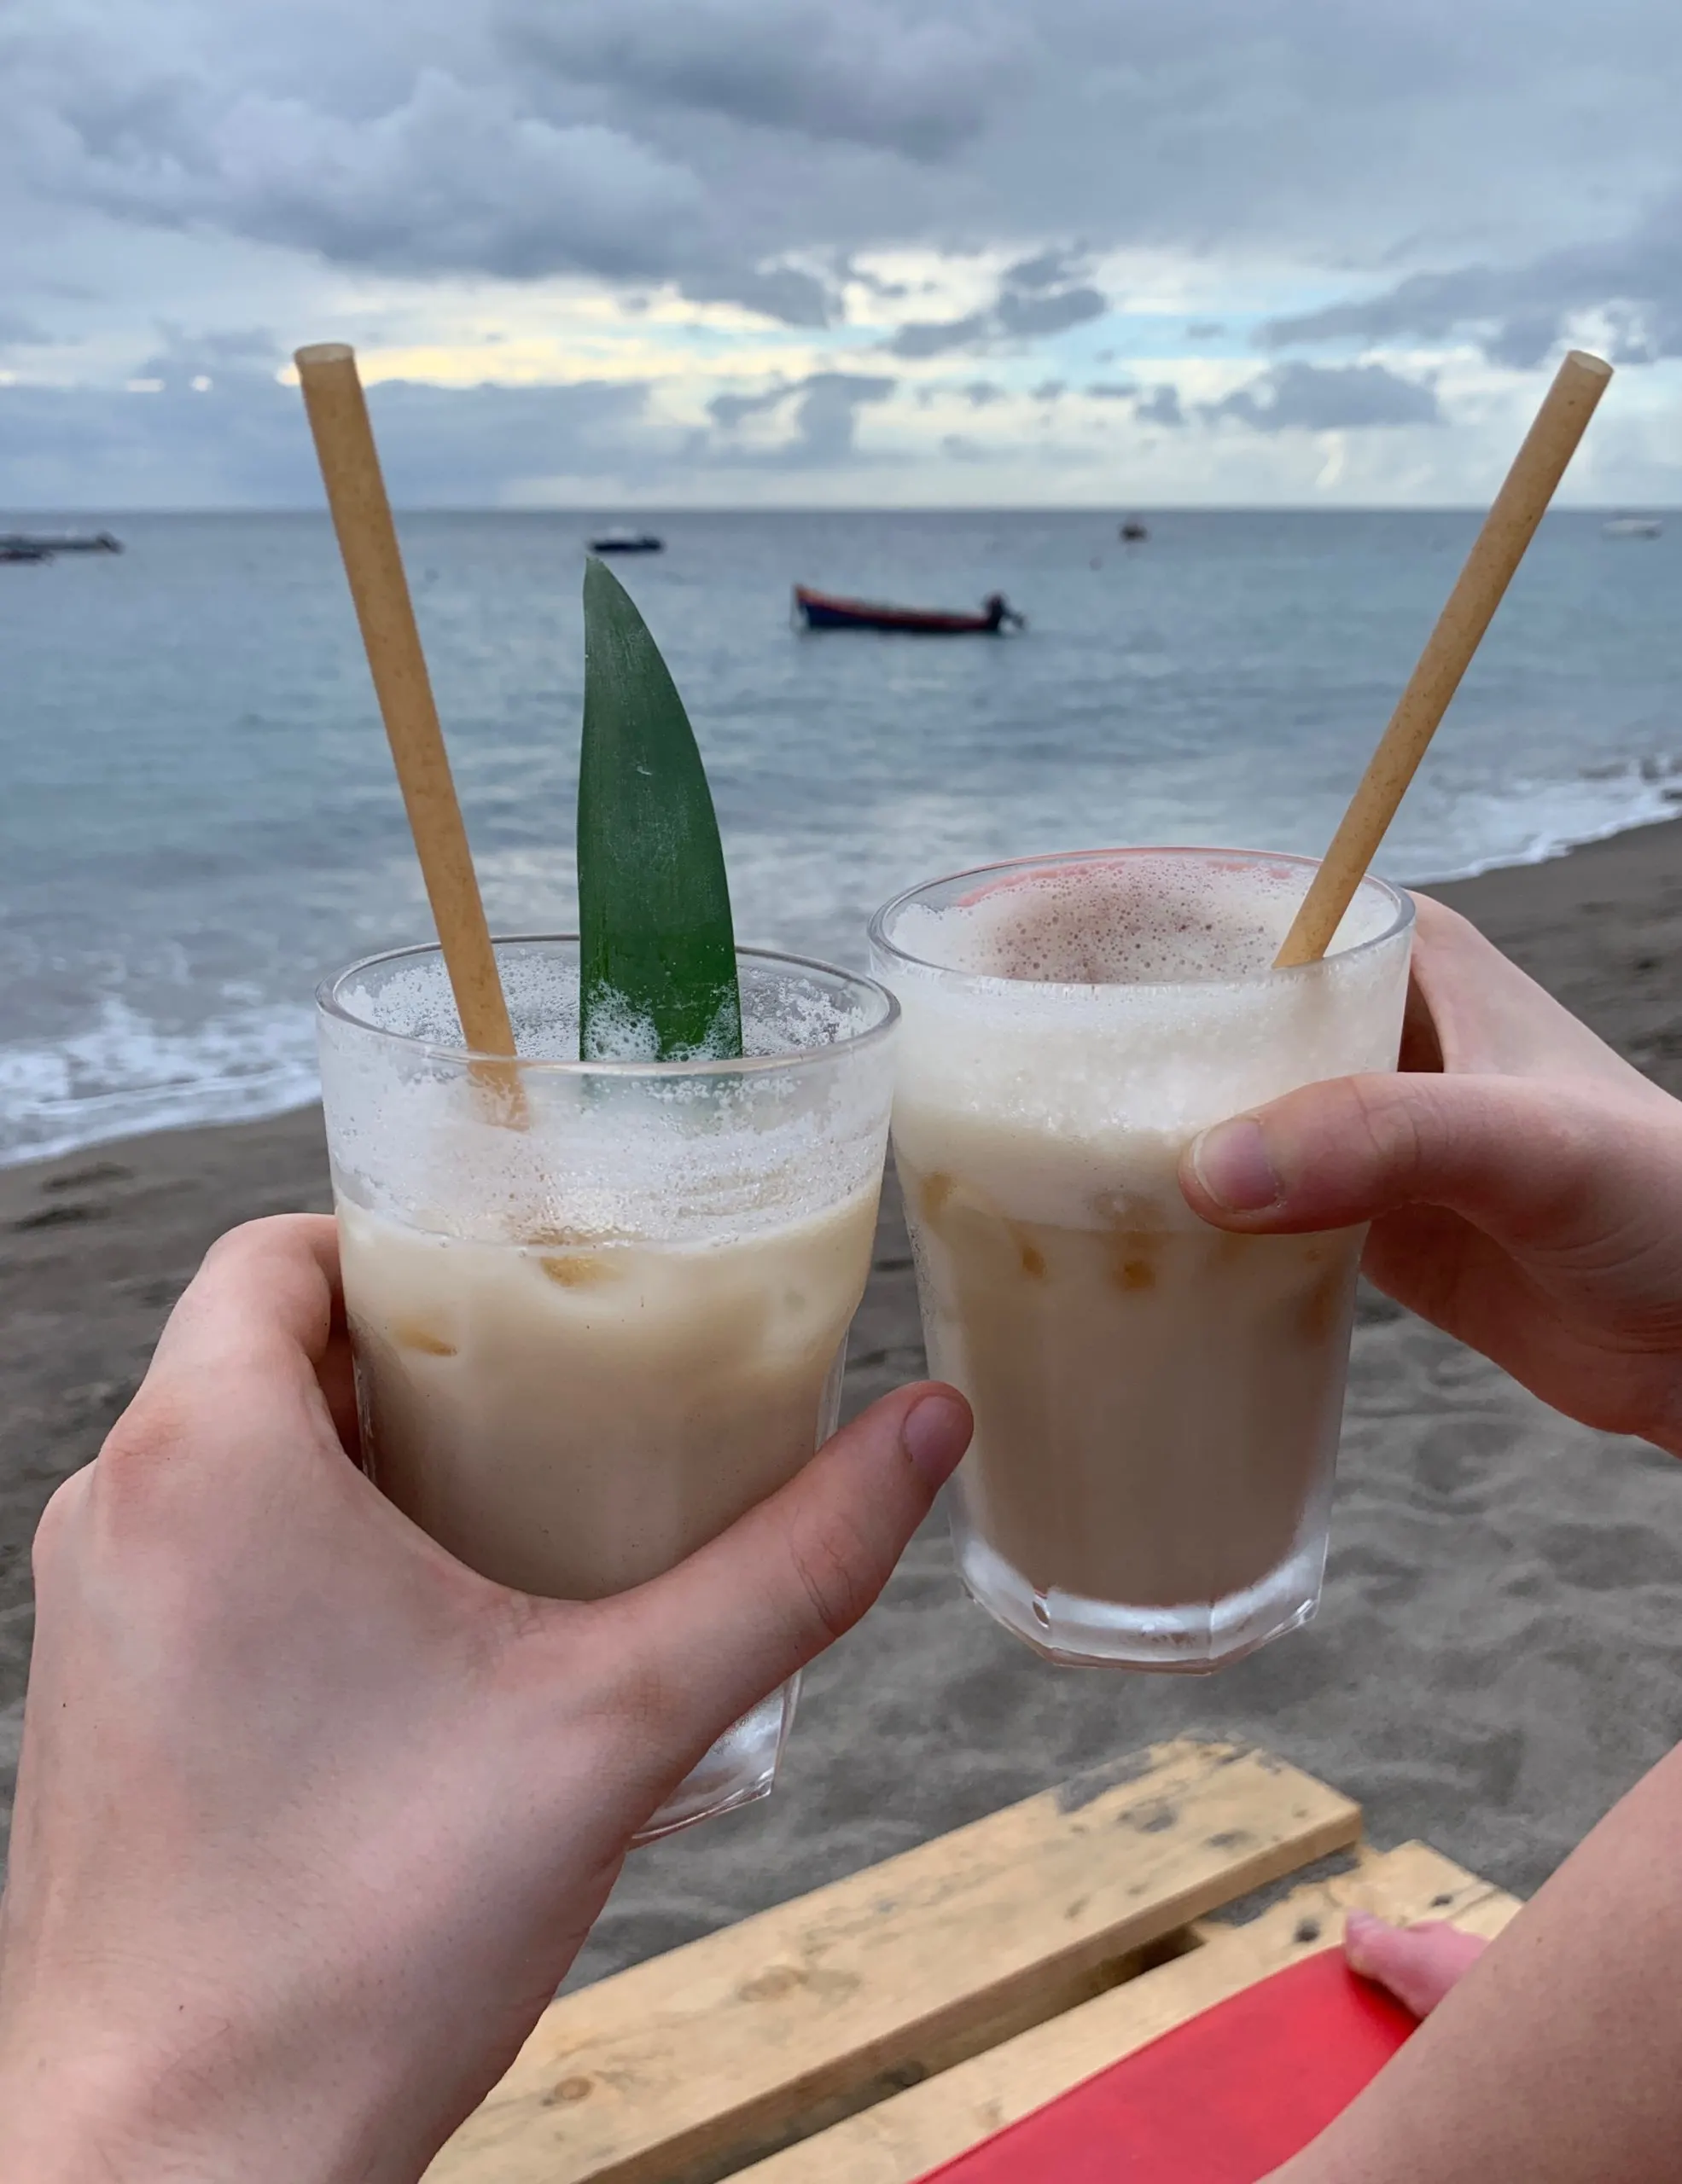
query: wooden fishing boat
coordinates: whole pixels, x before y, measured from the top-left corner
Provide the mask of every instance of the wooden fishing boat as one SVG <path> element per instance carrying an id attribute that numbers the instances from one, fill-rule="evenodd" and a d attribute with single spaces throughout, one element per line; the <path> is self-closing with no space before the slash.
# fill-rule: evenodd
<path id="1" fill-rule="evenodd" d="M 1026 619 L 1010 608 L 1001 593 L 990 595 L 978 613 L 915 609 L 830 595 L 797 584 L 794 590 L 794 616 L 811 630 L 856 630 L 930 636 L 1000 633 L 1006 626 L 1026 627 Z"/>

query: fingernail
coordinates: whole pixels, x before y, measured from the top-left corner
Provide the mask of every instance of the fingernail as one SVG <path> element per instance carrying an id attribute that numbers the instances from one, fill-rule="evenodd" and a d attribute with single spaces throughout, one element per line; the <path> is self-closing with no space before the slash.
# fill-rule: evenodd
<path id="1" fill-rule="evenodd" d="M 1195 1140 L 1190 1154 L 1192 1168 L 1203 1188 L 1219 1206 L 1232 1211 L 1259 1211 L 1277 1205 L 1282 1197 L 1281 1187 L 1268 1155 L 1264 1132 L 1255 1118 L 1245 1117 L 1213 1126 Z"/>
<path id="2" fill-rule="evenodd" d="M 1344 1950 L 1347 1960 L 1354 1970 L 1362 1971 L 1369 1970 L 1369 1952 L 1372 1944 L 1388 1928 L 1388 1922 L 1364 1910 L 1352 1909 L 1345 1915 Z"/>
<path id="3" fill-rule="evenodd" d="M 972 1425 L 969 1405 L 960 1397 L 947 1392 L 924 1396 L 907 1412 L 901 1426 L 901 1443 L 911 1463 L 928 1484 L 936 1489 L 944 1484 L 962 1458 L 969 1440 Z"/>

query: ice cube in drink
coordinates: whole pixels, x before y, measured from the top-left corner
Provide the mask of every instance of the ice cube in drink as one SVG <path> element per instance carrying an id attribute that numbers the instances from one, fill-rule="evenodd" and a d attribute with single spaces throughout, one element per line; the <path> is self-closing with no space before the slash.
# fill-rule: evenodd
<path id="1" fill-rule="evenodd" d="M 832 1428 L 843 1343 L 869 1272 L 876 1194 L 866 1191 L 832 1211 L 700 1246 L 629 1241 L 481 1242 L 434 1234 L 342 1204 L 340 1248 L 358 1368 L 365 1465 L 384 1492 L 460 1560 L 499 1583 L 550 1598 L 592 1600 L 627 1589 L 666 1571 L 789 1480 Z"/>

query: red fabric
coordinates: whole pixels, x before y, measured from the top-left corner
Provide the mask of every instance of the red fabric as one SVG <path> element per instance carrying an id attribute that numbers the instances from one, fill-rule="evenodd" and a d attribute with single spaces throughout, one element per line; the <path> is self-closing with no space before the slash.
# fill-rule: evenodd
<path id="1" fill-rule="evenodd" d="M 1254 2184 L 1307 2144 L 1377 2071 L 1414 2030 L 1414 2019 L 1389 1997 L 1349 1972 L 1339 1952 L 1331 1949 L 1303 1960 L 1225 2000 L 931 2174 L 944 2184 Z"/>

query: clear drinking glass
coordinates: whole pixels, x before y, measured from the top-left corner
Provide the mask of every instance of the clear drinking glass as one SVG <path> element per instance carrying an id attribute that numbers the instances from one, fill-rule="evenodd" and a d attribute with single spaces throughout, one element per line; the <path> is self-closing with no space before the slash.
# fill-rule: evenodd
<path id="1" fill-rule="evenodd" d="M 1248 851 L 1127 849 L 1019 861 L 931 882 L 895 899 L 872 922 L 873 966 L 904 1009 L 893 1136 L 916 1255 L 930 1370 L 962 1387 L 976 1412 L 976 1438 L 956 1480 L 952 1527 L 962 1576 L 976 1600 L 1025 1642 L 1056 1661 L 1204 1670 L 1243 1655 L 1310 1618 L 1319 1599 L 1362 1231 L 1283 1237 L 1227 1234 L 1197 1220 L 1175 1181 L 1180 1153 L 1200 1130 L 1312 1081 L 1395 1066 L 1408 974 L 1412 904 L 1382 881 L 1367 880 L 1323 961 L 1280 972 L 1271 962 L 1314 868 L 1311 861 Z"/>
<path id="2" fill-rule="evenodd" d="M 847 1327 L 868 1275 L 888 1124 L 897 1005 L 876 984 L 817 963 L 744 950 L 739 956 L 746 1058 L 674 1062 L 578 1060 L 578 948 L 573 937 L 500 939 L 495 948 L 521 1058 L 511 1064 L 466 1052 L 439 950 L 417 947 L 355 964 L 318 992 L 322 1078 L 366 1469 L 385 1493 L 458 1559 L 497 1582 L 544 1596 L 586 1600 L 628 1589 L 665 1571 L 789 1479 L 835 1426 Z M 769 1792 L 797 1694 L 790 1682 L 721 1738 L 648 1827 L 646 1839 Z"/>

